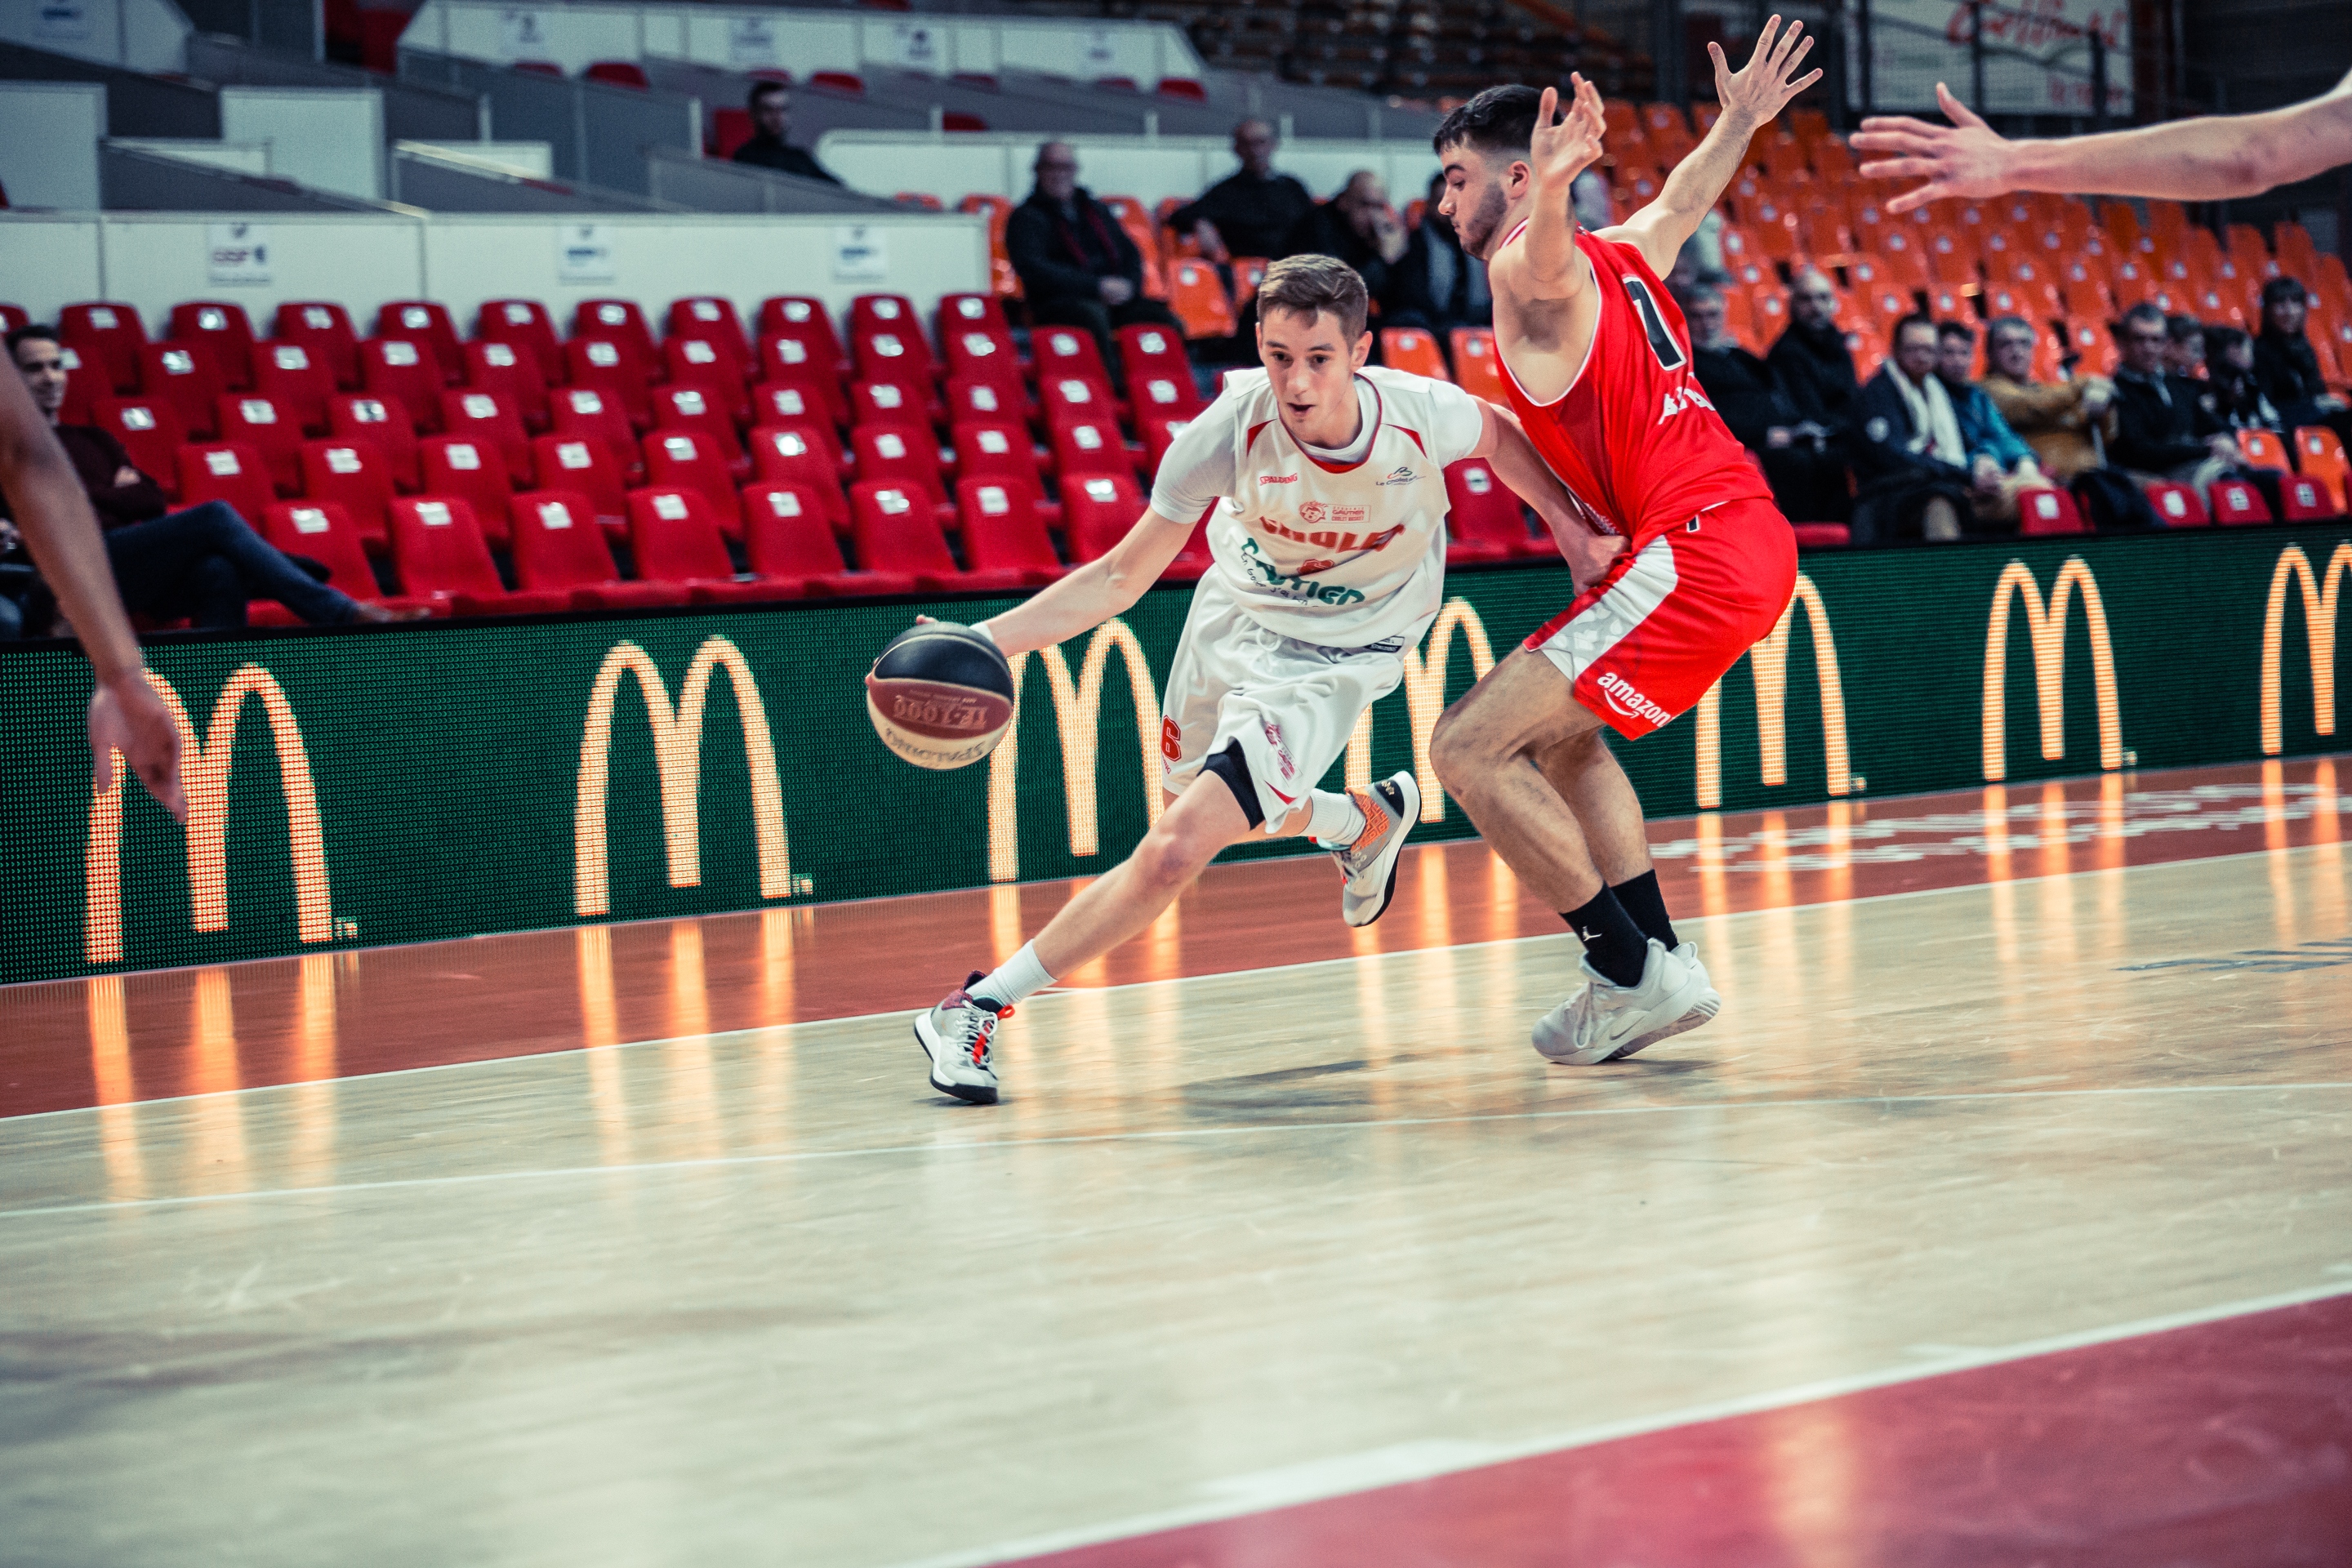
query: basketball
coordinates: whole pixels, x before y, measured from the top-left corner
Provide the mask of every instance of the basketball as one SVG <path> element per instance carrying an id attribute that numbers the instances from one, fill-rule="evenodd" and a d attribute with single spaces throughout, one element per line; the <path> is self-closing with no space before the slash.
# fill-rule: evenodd
<path id="1" fill-rule="evenodd" d="M 866 679 L 868 714 L 878 736 L 894 753 L 915 765 L 934 771 L 961 768 L 990 754 L 1010 726 L 1014 713 L 1014 686 L 1006 657 L 985 634 L 954 623 L 927 622 L 903 632 L 886 646 Z"/>

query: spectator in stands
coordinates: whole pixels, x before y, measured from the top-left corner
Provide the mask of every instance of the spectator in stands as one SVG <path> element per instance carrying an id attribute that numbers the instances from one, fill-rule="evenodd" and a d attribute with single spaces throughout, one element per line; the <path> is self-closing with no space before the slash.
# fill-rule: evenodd
<path id="1" fill-rule="evenodd" d="M 1139 249 L 1108 210 L 1077 184 L 1078 161 L 1073 147 L 1051 141 L 1040 146 L 1034 164 L 1034 186 L 1030 195 L 1009 217 L 1005 234 L 1006 251 L 1021 280 L 1033 322 L 1085 327 L 1097 338 L 1106 366 L 1119 374 L 1114 328 L 1149 322 L 1181 331 L 1167 306 L 1142 295 L 1143 262 Z"/>
<path id="2" fill-rule="evenodd" d="M 2207 334 L 2207 401 L 2216 416 L 2233 430 L 2257 429 L 2284 430 L 2280 412 L 2263 394 L 2255 367 L 2255 344 L 2250 334 L 2233 328 L 2217 327 Z"/>
<path id="3" fill-rule="evenodd" d="M 1705 392 L 1729 429 L 1759 459 L 1782 515 L 1795 521 L 1844 521 L 1851 503 L 1845 467 L 1826 428 L 1801 416 L 1780 375 L 1761 359 L 1740 345 L 1725 329 L 1725 305 L 1720 291 L 1702 285 L 1678 294 L 1693 344 L 1693 368 Z"/>
<path id="4" fill-rule="evenodd" d="M 304 567 L 264 541 L 226 502 L 213 501 L 174 513 L 156 483 L 136 468 L 112 435 L 96 427 L 58 424 L 67 383 L 61 350 L 53 328 L 29 324 L 7 333 L 6 345 L 36 403 L 73 465 L 102 529 L 106 552 L 127 610 L 165 620 L 191 617 L 199 627 L 243 626 L 249 599 L 274 599 L 310 625 L 412 618 L 373 604 L 362 604 L 316 580 Z M 47 630 L 51 603 L 38 587 L 27 599 L 24 622 L 29 632 Z"/>
<path id="5" fill-rule="evenodd" d="M 2116 373 L 2118 429 L 2107 450 L 2112 462 L 2134 472 L 2203 487 L 2234 471 L 2238 447 L 2225 425 L 2206 404 L 2203 386 L 2166 369 L 2168 335 L 2164 312 L 2146 301 L 2126 311 L 2116 331 L 2122 363 Z"/>
<path id="6" fill-rule="evenodd" d="M 2097 439 L 2113 439 L 2116 426 L 2114 383 L 2103 376 L 2091 375 L 2069 382 L 2038 384 L 2031 379 L 2036 340 L 2034 328 L 2021 318 L 2011 316 L 1997 319 L 1988 328 L 1989 373 L 1981 387 L 2011 427 L 2032 448 L 2040 469 L 2055 482 L 2070 486 L 2078 474 L 2105 466 Z"/>
<path id="7" fill-rule="evenodd" d="M 2051 488 L 2051 482 L 2041 471 L 2033 450 L 2013 432 L 1989 395 L 1970 379 L 1977 341 L 1974 329 L 1963 321 L 1948 321 L 1937 324 L 1937 375 L 1953 406 L 1971 471 L 1973 508 L 1979 523 L 2015 526 L 2019 520 L 2019 497 L 2028 489 Z"/>
<path id="8" fill-rule="evenodd" d="M 2323 424 L 2333 428 L 2341 440 L 2352 441 L 2352 414 L 2344 399 L 2329 392 L 2315 351 L 2305 331 L 2308 296 L 2304 285 L 2294 278 L 2281 277 L 2266 280 L 2261 292 L 2263 322 L 2253 351 L 2254 372 L 2262 391 L 2275 408 L 2286 429 Z"/>
<path id="9" fill-rule="evenodd" d="M 790 126 L 790 91 L 784 84 L 763 79 L 750 89 L 747 105 L 754 125 L 754 135 L 733 152 L 731 161 L 835 184 L 842 183 L 805 151 L 791 144 L 786 141 Z"/>
<path id="10" fill-rule="evenodd" d="M 1191 234 L 1206 258 L 1222 264 L 1239 255 L 1277 259 L 1289 253 L 1283 246 L 1316 205 L 1307 188 L 1293 176 L 1274 173 L 1271 163 L 1279 142 L 1273 128 L 1262 120 L 1247 120 L 1234 128 L 1234 149 L 1243 166 L 1237 173 L 1213 185 L 1195 201 L 1171 213 L 1167 225 L 1180 234 Z"/>
<path id="11" fill-rule="evenodd" d="M 1856 424 L 1855 406 L 1862 394 L 1850 352 L 1835 321 L 1836 295 L 1829 279 L 1818 269 L 1805 268 L 1793 277 L 1789 300 L 1790 324 L 1768 353 L 1768 363 L 1780 376 L 1801 417 L 1828 430 L 1832 442 L 1847 446 L 1849 461 Z"/>
<path id="12" fill-rule="evenodd" d="M 1356 171 L 1329 202 L 1314 205 L 1285 241 L 1282 255 L 1328 255 L 1349 264 L 1362 277 L 1370 299 L 1381 299 L 1387 293 L 1391 268 L 1403 259 L 1411 237 L 1389 199 L 1381 177 L 1371 170 Z"/>
<path id="13" fill-rule="evenodd" d="M 2194 316 L 2173 313 L 2166 318 L 2167 342 L 2167 368 L 2170 373 L 2192 379 L 2201 378 L 2205 374 L 2207 358 L 2203 326 Z"/>
<path id="14" fill-rule="evenodd" d="M 1411 235 L 1402 258 L 1389 269 L 1389 288 L 1382 300 L 1381 324 L 1387 327 L 1419 327 L 1443 338 L 1456 327 L 1487 327 L 1492 321 L 1492 299 L 1484 261 L 1465 252 L 1452 223 L 1438 209 L 1445 188 L 1443 174 L 1432 178 L 1421 224 Z"/>
<path id="15" fill-rule="evenodd" d="M 1923 315 L 1906 318 L 1896 326 L 1892 353 L 1862 392 L 1854 411 L 1860 424 L 1853 458 L 1862 488 L 1855 499 L 1853 529 L 1857 542 L 1875 542 L 1904 537 L 1939 542 L 1962 538 L 1962 517 L 1970 515 L 1982 481 L 1972 470 L 1956 412 L 1938 374 L 1938 337 L 1935 322 Z"/>

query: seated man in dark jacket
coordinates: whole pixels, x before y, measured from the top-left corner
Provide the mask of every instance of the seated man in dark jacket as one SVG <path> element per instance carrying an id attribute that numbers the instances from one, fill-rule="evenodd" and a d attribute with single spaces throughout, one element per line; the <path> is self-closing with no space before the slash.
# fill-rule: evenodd
<path id="1" fill-rule="evenodd" d="M 1939 542 L 1962 538 L 1962 520 L 1972 515 L 1972 496 L 1978 486 L 1954 407 L 1937 374 L 1938 340 L 1934 321 L 1916 315 L 1897 323 L 1893 353 L 1863 391 L 1854 411 L 1860 424 L 1853 458 L 1861 489 L 1854 502 L 1853 530 L 1857 542 L 1881 542 L 1904 537 Z"/>
<path id="2" fill-rule="evenodd" d="M 2275 408 L 2285 429 L 2323 424 L 2334 429 L 2341 439 L 2352 443 L 2352 414 L 2344 399 L 2329 391 L 2305 330 L 2308 296 L 2300 280 L 2282 277 L 2266 280 L 2261 293 L 2263 323 L 2254 345 L 2253 370 L 2261 392 Z"/>
<path id="3" fill-rule="evenodd" d="M 2140 474 L 2203 487 L 2230 474 L 2236 463 L 2239 450 L 2227 426 L 2207 405 L 2207 386 L 2166 370 L 2168 331 L 2163 311 L 2145 301 L 2126 311 L 2116 331 L 2121 362 L 2116 374 L 2117 427 L 2106 451 L 2112 464 Z"/>
<path id="4" fill-rule="evenodd" d="M 1381 324 L 1385 327 L 1419 327 L 1444 340 L 1454 328 L 1491 326 L 1492 298 L 1484 260 L 1465 253 L 1453 225 L 1437 210 L 1445 187 L 1443 174 L 1433 177 L 1421 225 L 1411 233 L 1402 258 L 1388 269 L 1388 290 L 1382 300 Z"/>
<path id="5" fill-rule="evenodd" d="M 1796 275 L 1790 294 L 1790 324 L 1766 355 L 1769 364 L 1780 375 L 1801 417 L 1824 428 L 1832 443 L 1852 443 L 1855 427 L 1853 410 L 1861 391 L 1850 353 L 1835 320 L 1836 298 L 1828 278 L 1817 269 L 1804 268 Z"/>
<path id="6" fill-rule="evenodd" d="M 1273 127 L 1262 120 L 1249 120 L 1235 127 L 1233 148 L 1243 167 L 1238 172 L 1208 188 L 1199 199 L 1170 213 L 1166 226 L 1180 234 L 1191 234 L 1207 258 L 1223 264 L 1236 256 L 1278 259 L 1290 253 L 1283 246 L 1316 204 L 1305 185 L 1292 176 L 1273 172 L 1272 159 L 1278 142 Z"/>
<path id="7" fill-rule="evenodd" d="M 1150 322 L 1181 331 L 1166 305 L 1142 296 L 1142 256 L 1114 216 L 1077 184 L 1078 164 L 1075 151 L 1064 142 L 1046 142 L 1039 148 L 1034 163 L 1035 185 L 1030 196 L 1009 216 L 1005 236 L 1006 251 L 1022 281 L 1028 311 L 1035 323 L 1081 326 L 1094 335 L 1114 380 L 1123 376 L 1113 334 L 1115 327 Z"/>
<path id="8" fill-rule="evenodd" d="M 751 89 L 747 105 L 756 129 L 752 137 L 735 150 L 730 161 L 835 184 L 842 183 L 815 161 L 811 153 L 786 142 L 790 127 L 790 91 L 782 83 L 761 80 Z"/>
<path id="9" fill-rule="evenodd" d="M 1845 463 L 1822 426 L 1803 418 L 1778 373 L 1726 332 L 1723 296 L 1712 288 L 1699 287 L 1680 297 L 1693 347 L 1693 370 L 1729 430 L 1759 459 L 1781 514 L 1794 521 L 1844 521 L 1848 516 L 1850 499 Z"/>
<path id="10" fill-rule="evenodd" d="M 127 611 L 164 620 L 191 617 L 199 627 L 243 626 L 248 599 L 274 599 L 310 625 L 412 618 L 422 612 L 395 613 L 375 604 L 362 604 L 314 579 L 301 565 L 264 541 L 226 504 L 216 500 L 173 513 L 160 487 L 133 466 L 119 442 L 104 429 L 57 424 L 66 390 L 66 374 L 56 332 L 45 326 L 28 325 L 9 332 L 6 341 L 15 363 L 79 476 L 102 530 L 108 556 Z M 47 611 L 32 613 L 38 593 L 28 599 L 26 630 L 43 631 Z"/>
<path id="11" fill-rule="evenodd" d="M 1358 171 L 1329 202 L 1316 205 L 1302 219 L 1284 243 L 1283 255 L 1328 255 L 1349 264 L 1362 277 L 1370 298 L 1383 299 L 1390 286 L 1390 268 L 1404 258 L 1411 237 L 1389 200 L 1381 176 L 1370 171 Z"/>

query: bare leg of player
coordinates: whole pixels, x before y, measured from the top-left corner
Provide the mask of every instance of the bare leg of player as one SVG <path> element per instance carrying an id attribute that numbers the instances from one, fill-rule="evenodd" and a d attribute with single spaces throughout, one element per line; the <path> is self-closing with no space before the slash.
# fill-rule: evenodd
<path id="1" fill-rule="evenodd" d="M 1549 901 L 1585 944 L 1588 984 L 1537 1026 L 1535 1047 L 1549 1059 L 1579 1065 L 1622 1058 L 1708 1020 L 1721 1006 L 1692 945 L 1676 942 L 1649 860 L 1639 801 L 1601 733 L 1601 721 L 1579 702 L 1566 676 L 1546 658 L 1518 650 L 1510 655 L 1447 711 L 1433 737 L 1432 760 L 1444 785 L 1524 886 Z"/>

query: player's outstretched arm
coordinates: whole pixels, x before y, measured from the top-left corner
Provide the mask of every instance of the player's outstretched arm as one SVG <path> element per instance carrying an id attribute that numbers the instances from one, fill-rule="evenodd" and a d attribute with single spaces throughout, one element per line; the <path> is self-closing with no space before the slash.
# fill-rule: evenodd
<path id="1" fill-rule="evenodd" d="M 1492 266 L 1492 279 L 1497 289 L 1524 300 L 1561 300 L 1571 299 L 1586 286 L 1591 275 L 1591 265 L 1576 247 L 1571 190 L 1576 177 L 1601 156 L 1604 113 L 1599 90 L 1579 75 L 1571 77 L 1575 98 L 1566 115 L 1558 119 L 1559 97 L 1557 88 L 1546 88 L 1541 97 L 1528 159 L 1532 195 L 1524 246 L 1504 251 Z"/>
<path id="2" fill-rule="evenodd" d="M 2053 140 L 2010 141 L 2000 136 L 1939 83 L 1938 100 L 1951 125 L 1935 126 L 1909 117 L 1871 117 L 1852 140 L 1855 151 L 1890 155 L 1861 165 L 1857 173 L 1868 178 L 1924 179 L 1927 183 L 1886 202 L 1887 211 L 1899 214 L 1944 197 L 1987 198 L 2014 191 L 2126 195 L 2189 201 L 2252 195 L 2352 163 L 2352 73 L 2326 95 L 2280 110 L 2234 117 L 2204 117 L 2129 131 Z"/>
<path id="3" fill-rule="evenodd" d="M 1637 245 L 1653 271 L 1662 277 L 1673 268 L 1676 256 L 1738 174 L 1754 133 L 1771 121 L 1790 100 L 1822 77 L 1820 69 L 1791 79 L 1813 43 L 1798 22 L 1780 33 L 1780 18 L 1774 15 L 1762 28 L 1748 67 L 1734 74 L 1719 44 L 1709 42 L 1721 108 L 1717 121 L 1696 150 L 1675 165 L 1656 197 L 1621 226 L 1600 233 L 1603 238 L 1629 240 Z"/>
<path id="4" fill-rule="evenodd" d="M 1055 646 L 1125 612 L 1157 581 L 1191 536 L 1192 524 L 1170 521 L 1149 508 L 1122 541 L 1101 557 L 1080 566 L 1014 608 L 984 622 L 987 632 L 1007 655 Z"/>

